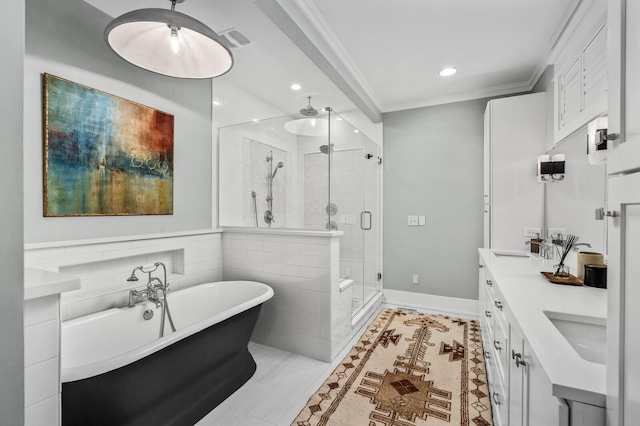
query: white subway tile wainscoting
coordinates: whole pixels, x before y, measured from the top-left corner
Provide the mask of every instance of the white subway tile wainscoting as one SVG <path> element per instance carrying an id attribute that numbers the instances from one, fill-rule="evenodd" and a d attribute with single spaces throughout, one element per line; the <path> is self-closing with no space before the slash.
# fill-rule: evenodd
<path id="1" fill-rule="evenodd" d="M 223 235 L 223 267 L 225 280 L 254 280 L 268 284 L 274 289 L 275 297 L 264 304 L 252 338 L 254 342 L 328 362 L 334 359 L 354 334 L 355 329 L 352 325 L 352 293 L 350 288 L 340 292 L 339 257 L 340 231 L 322 231 L 246 228 L 225 228 Z"/>
<path id="2" fill-rule="evenodd" d="M 27 267 L 50 273 L 74 277 L 81 287 L 67 287 L 54 296 L 44 297 L 28 287 L 25 292 L 37 297 L 25 303 L 25 396 L 27 425 L 60 425 L 60 322 L 108 309 L 127 305 L 130 290 L 145 287 L 145 281 L 131 282 L 126 280 L 137 266 L 160 262 L 166 265 L 171 289 L 176 290 L 202 283 L 226 280 L 247 280 L 263 282 L 273 288 L 275 296 L 264 304 L 251 340 L 251 348 L 257 350 L 260 365 L 275 356 L 274 363 L 282 359 L 293 360 L 303 369 L 315 374 L 319 384 L 332 368 L 328 362 L 337 359 L 340 352 L 349 348 L 349 341 L 358 336 L 363 325 L 375 315 L 382 301 L 381 295 L 370 302 L 356 319 L 352 319 L 352 286 L 340 288 L 339 259 L 341 231 L 322 231 L 244 228 L 220 229 L 142 236 L 32 244 L 25 246 L 25 263 Z M 256 377 L 269 377 L 280 369 L 282 375 L 274 378 L 288 386 L 304 386 L 310 395 L 315 389 L 317 381 L 304 379 L 304 374 L 289 376 L 285 366 L 260 367 Z M 285 412 L 281 406 L 274 410 L 272 405 L 261 403 L 253 407 L 268 423 L 259 423 L 248 414 L 249 424 L 282 424 L 280 414 Z M 240 425 L 245 420 L 235 419 L 240 423 L 214 423 Z M 290 413 L 293 418 L 297 413 L 297 407 Z"/>

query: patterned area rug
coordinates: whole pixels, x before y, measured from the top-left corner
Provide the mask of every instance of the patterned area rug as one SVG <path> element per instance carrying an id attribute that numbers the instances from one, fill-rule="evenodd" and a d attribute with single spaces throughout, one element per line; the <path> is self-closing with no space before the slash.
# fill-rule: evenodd
<path id="1" fill-rule="evenodd" d="M 387 309 L 376 318 L 349 353 L 310 400 L 291 426 L 393 426 L 460 425 L 482 426 L 493 425 L 482 345 L 480 327 L 478 321 Z"/>

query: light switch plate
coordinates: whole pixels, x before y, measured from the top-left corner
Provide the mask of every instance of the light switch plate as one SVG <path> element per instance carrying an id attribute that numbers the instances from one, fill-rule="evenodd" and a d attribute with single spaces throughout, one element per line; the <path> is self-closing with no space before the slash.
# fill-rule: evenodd
<path id="1" fill-rule="evenodd" d="M 524 228 L 524 236 L 527 237 L 533 237 L 531 238 L 540 237 L 541 235 L 541 229 L 539 228 Z"/>
<path id="2" fill-rule="evenodd" d="M 426 226 L 426 217 L 424 216 L 419 216 L 419 226 Z"/>
<path id="3" fill-rule="evenodd" d="M 418 216 L 415 216 L 412 215 L 408 216 L 408 226 L 418 226 Z"/>
<path id="4" fill-rule="evenodd" d="M 556 238 L 561 235 L 566 235 L 566 229 L 564 228 L 548 228 L 547 231 L 547 236 L 552 238 Z"/>

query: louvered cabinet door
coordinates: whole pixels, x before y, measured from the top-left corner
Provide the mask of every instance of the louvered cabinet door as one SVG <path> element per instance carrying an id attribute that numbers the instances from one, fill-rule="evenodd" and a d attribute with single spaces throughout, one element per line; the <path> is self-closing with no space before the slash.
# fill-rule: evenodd
<path id="1" fill-rule="evenodd" d="M 564 59 L 563 63 L 559 63 L 556 76 L 554 126 L 554 142 L 558 143 L 569 136 L 595 118 L 607 113 L 608 91 L 607 41 L 607 22 L 601 19 L 577 53 Z"/>

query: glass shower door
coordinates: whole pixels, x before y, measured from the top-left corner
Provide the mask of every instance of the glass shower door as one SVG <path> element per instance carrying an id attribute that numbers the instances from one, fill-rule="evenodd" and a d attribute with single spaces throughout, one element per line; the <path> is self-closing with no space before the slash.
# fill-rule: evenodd
<path id="1" fill-rule="evenodd" d="M 329 219 L 335 224 L 335 228 L 344 232 L 340 242 L 340 278 L 353 280 L 352 291 L 352 314 L 357 313 L 378 290 L 380 220 L 379 215 L 379 148 L 372 140 L 335 114 L 335 122 L 331 121 L 332 128 L 331 135 L 332 150 L 331 155 L 330 203 L 333 213 Z"/>

